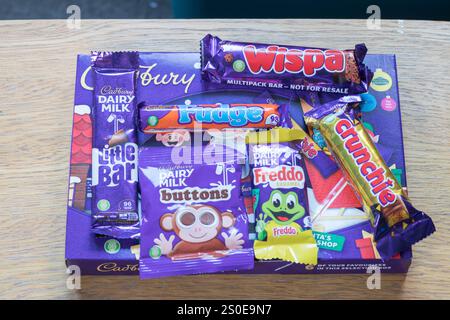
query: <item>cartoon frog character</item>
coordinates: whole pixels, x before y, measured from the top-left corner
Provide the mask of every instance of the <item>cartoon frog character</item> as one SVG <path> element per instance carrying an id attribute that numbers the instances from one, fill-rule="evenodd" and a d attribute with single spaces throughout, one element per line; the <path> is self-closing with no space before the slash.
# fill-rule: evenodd
<path id="1" fill-rule="evenodd" d="M 294 222 L 304 216 L 305 210 L 303 206 L 299 202 L 297 193 L 292 191 L 291 192 L 283 193 L 278 190 L 272 191 L 268 200 L 262 204 L 261 208 L 264 215 L 260 214 L 259 218 L 256 225 L 256 229 L 258 237 L 257 238 L 262 241 L 267 239 L 267 230 L 272 230 L 276 227 L 281 226 L 289 226 L 295 229 L 296 233 L 302 232 L 302 228 L 298 223 Z M 271 219 L 269 222 L 266 222 L 267 217 Z"/>
<path id="2" fill-rule="evenodd" d="M 305 208 L 299 203 L 298 194 L 292 191 L 284 193 L 279 190 L 272 191 L 268 200 L 261 205 L 262 212 L 256 222 L 257 240 L 254 241 L 254 252 L 256 259 L 263 260 L 279 259 L 295 263 L 301 263 L 314 265 L 317 264 L 318 250 L 314 236 L 311 229 L 304 230 L 296 221 L 305 215 Z"/>

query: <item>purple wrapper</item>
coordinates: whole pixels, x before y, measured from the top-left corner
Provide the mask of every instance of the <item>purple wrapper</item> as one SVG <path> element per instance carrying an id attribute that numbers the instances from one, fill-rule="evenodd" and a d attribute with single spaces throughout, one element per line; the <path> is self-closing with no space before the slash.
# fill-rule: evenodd
<path id="1" fill-rule="evenodd" d="M 93 130 L 92 171 L 92 229 L 93 233 L 119 238 L 135 238 L 139 236 L 139 230 L 140 222 L 137 205 L 137 190 L 138 174 L 137 161 L 138 153 L 136 124 L 136 102 L 135 81 L 138 68 L 138 52 L 93 52 L 91 58 L 94 75 Z"/>
<path id="2" fill-rule="evenodd" d="M 316 169 L 318 169 L 322 176 L 322 177 L 327 178 L 334 173 L 339 169 L 335 161 L 330 158 L 314 141 L 308 136 L 302 140 L 292 141 L 292 147 L 296 148 L 300 152 L 304 155 L 304 157 L 309 159 Z"/>
<path id="3" fill-rule="evenodd" d="M 221 40 L 220 38 L 208 34 L 201 41 L 201 60 L 202 76 L 204 80 L 221 83 L 251 87 L 285 89 L 300 91 L 308 91 L 344 94 L 355 94 L 367 92 L 373 73 L 362 63 L 368 49 L 362 44 L 357 44 L 353 50 L 341 50 L 253 43 L 246 43 Z"/>
<path id="4" fill-rule="evenodd" d="M 242 166 L 245 156 L 234 152 L 223 146 L 218 147 L 208 145 L 204 146 L 186 146 L 175 148 L 161 146 L 141 147 L 139 151 L 139 177 L 142 199 L 142 219 L 140 253 L 140 275 L 142 279 L 176 275 L 220 272 L 253 268 L 254 261 L 252 248 L 248 236 L 248 221 L 241 191 L 241 182 Z M 187 153 L 193 157 L 186 160 Z M 178 157 L 184 155 L 183 161 Z"/>
<path id="5" fill-rule="evenodd" d="M 382 258 L 386 260 L 399 252 L 404 252 L 410 249 L 412 245 L 420 241 L 435 232 L 435 227 L 433 222 L 427 214 L 413 207 L 409 200 L 402 196 L 402 200 L 406 207 L 411 218 L 405 223 L 399 223 L 390 228 L 386 224 L 382 218 L 382 214 L 374 208 L 372 209 L 376 215 L 375 220 L 376 221 L 375 225 L 376 229 L 375 240 L 377 243 L 377 248 Z"/>

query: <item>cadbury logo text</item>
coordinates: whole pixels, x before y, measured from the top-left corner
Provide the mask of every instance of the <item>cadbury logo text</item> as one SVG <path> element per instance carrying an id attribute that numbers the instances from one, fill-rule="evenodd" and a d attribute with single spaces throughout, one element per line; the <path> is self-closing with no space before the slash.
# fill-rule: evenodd
<path id="1" fill-rule="evenodd" d="M 188 93 L 189 88 L 195 77 L 195 73 L 189 76 L 186 74 L 182 74 L 182 75 L 171 72 L 164 74 L 156 74 L 152 73 L 157 66 L 157 62 L 149 66 L 139 66 L 146 71 L 141 72 L 140 77 L 142 86 L 147 86 L 151 84 L 156 86 L 161 85 L 166 85 L 171 84 L 175 86 L 182 85 L 185 87 L 184 90 L 185 93 Z"/>
<path id="2" fill-rule="evenodd" d="M 134 265 L 129 264 L 121 266 L 116 263 L 112 262 L 106 262 L 108 263 L 103 263 L 97 266 L 97 271 L 102 272 L 137 272 L 138 270 L 138 264 L 132 264 Z"/>

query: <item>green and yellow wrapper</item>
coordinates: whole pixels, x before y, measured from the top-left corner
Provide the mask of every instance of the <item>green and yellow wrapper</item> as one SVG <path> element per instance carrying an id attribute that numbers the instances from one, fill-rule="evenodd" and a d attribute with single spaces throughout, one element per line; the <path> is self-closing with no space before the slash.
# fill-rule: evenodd
<path id="1" fill-rule="evenodd" d="M 315 265 L 318 260 L 318 249 L 315 238 L 310 227 L 308 202 L 306 188 L 306 173 L 303 157 L 298 148 L 298 141 L 308 137 L 302 129 L 274 129 L 274 132 L 266 132 L 250 133 L 247 140 L 249 151 L 249 157 L 253 180 L 253 193 L 258 195 L 255 199 L 255 211 L 257 240 L 254 241 L 254 247 L 255 259 L 266 260 L 278 259 L 290 262 Z"/>
<path id="2" fill-rule="evenodd" d="M 295 263 L 309 264 L 316 265 L 318 257 L 318 248 L 312 230 L 300 231 L 299 229 L 297 234 L 290 237 L 278 238 L 273 236 L 273 231 L 277 226 L 275 222 L 271 221 L 266 225 L 267 240 L 265 241 L 254 240 L 254 248 L 255 258 L 262 260 L 279 259 Z"/>

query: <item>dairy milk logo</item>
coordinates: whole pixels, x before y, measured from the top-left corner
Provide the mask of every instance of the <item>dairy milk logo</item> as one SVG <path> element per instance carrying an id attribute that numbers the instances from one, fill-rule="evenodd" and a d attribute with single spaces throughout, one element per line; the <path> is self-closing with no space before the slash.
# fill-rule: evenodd
<path id="1" fill-rule="evenodd" d="M 335 50 L 305 49 L 307 50 L 290 49 L 273 45 L 258 49 L 253 45 L 246 45 L 243 49 L 243 55 L 247 66 L 251 73 L 256 74 L 274 72 L 278 74 L 287 73 L 297 74 L 300 73 L 307 77 L 311 77 L 315 75 L 317 71 L 324 69 L 331 73 L 341 72 L 345 70 L 345 55 L 343 51 Z"/>
<path id="2" fill-rule="evenodd" d="M 241 127 L 246 125 L 249 123 L 260 123 L 263 119 L 263 108 L 258 106 L 251 107 L 237 106 L 232 107 L 227 104 L 219 105 L 213 107 L 200 107 L 193 105 L 185 105 L 179 106 L 179 124 L 188 124 L 195 120 L 196 122 L 203 123 L 230 124 L 233 127 Z"/>
<path id="3" fill-rule="evenodd" d="M 253 181 L 254 185 L 267 184 L 273 189 L 282 188 L 298 188 L 303 189 L 305 182 L 305 177 L 304 172 L 302 167 L 296 166 L 281 165 L 276 167 L 262 167 L 253 169 Z"/>
<path id="4" fill-rule="evenodd" d="M 101 112 L 118 113 L 131 113 L 131 104 L 135 98 L 133 90 L 130 90 L 118 87 L 113 87 L 109 85 L 105 85 L 100 89 L 100 93 L 97 97 L 97 103 L 101 108 Z"/>
<path id="5" fill-rule="evenodd" d="M 141 85 L 144 87 L 152 84 L 156 86 L 167 85 L 184 86 L 184 93 L 188 93 L 190 87 L 195 77 L 195 74 L 187 75 L 189 74 L 179 74 L 172 72 L 162 74 L 157 72 L 157 68 L 158 64 L 156 63 L 149 66 L 140 66 L 141 69 L 145 69 L 140 74 Z M 193 68 L 197 68 L 195 64 Z"/>
<path id="6" fill-rule="evenodd" d="M 189 187 L 190 183 L 186 180 L 191 177 L 195 169 L 191 168 L 175 169 L 161 169 L 156 167 L 140 168 L 140 170 L 153 185 L 159 189 L 160 202 L 167 204 L 179 204 L 202 203 L 220 201 L 230 200 L 232 191 L 236 185 L 223 183 L 210 183 L 211 188 Z"/>
<path id="7" fill-rule="evenodd" d="M 159 173 L 159 187 L 187 187 L 187 184 L 186 179 L 187 179 L 191 176 L 194 171 L 194 169 L 190 168 L 185 168 L 187 169 L 172 170 L 174 171 L 168 170 L 161 170 Z"/>
<path id="8" fill-rule="evenodd" d="M 92 168 L 92 186 L 99 185 L 111 187 L 115 187 L 124 181 L 133 183 L 138 181 L 137 160 L 137 154 L 138 148 L 136 144 L 132 143 L 127 143 L 122 145 L 118 145 L 113 147 L 100 150 L 95 147 L 92 151 L 92 157 L 93 161 Z"/>
<path id="9" fill-rule="evenodd" d="M 288 158 L 292 155 L 282 148 L 273 148 L 267 145 L 255 145 L 251 150 L 252 154 L 251 159 L 252 163 L 256 166 L 263 167 L 263 166 L 270 167 L 278 166 L 280 157 Z"/>

